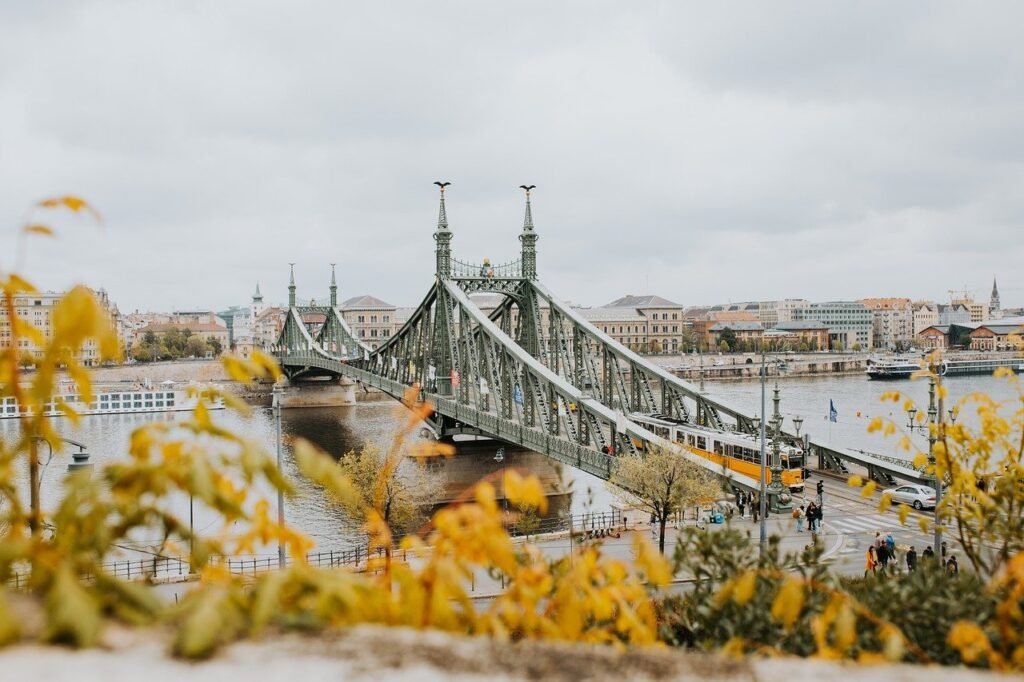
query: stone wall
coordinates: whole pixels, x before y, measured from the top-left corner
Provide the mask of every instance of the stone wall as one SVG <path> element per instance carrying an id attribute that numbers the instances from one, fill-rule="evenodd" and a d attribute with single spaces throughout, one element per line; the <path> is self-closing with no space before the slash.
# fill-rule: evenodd
<path id="1" fill-rule="evenodd" d="M 166 633 L 156 630 L 107 629 L 102 648 L 80 651 L 57 647 L 17 646 L 0 650 L 0 667 L 6 680 L 63 680 L 117 682 L 206 682 L 282 680 L 354 680 L 411 682 L 533 680 L 576 682 L 583 680 L 697 680 L 711 682 L 819 682 L 841 679 L 845 682 L 980 682 L 1021 678 L 953 668 L 900 665 L 859 665 L 789 658 L 740 660 L 713 655 L 654 648 L 619 651 L 612 648 L 528 642 L 510 643 L 484 638 L 457 637 L 439 632 L 365 626 L 318 636 L 279 635 L 229 646 L 208 662 L 188 663 L 168 658 Z"/>

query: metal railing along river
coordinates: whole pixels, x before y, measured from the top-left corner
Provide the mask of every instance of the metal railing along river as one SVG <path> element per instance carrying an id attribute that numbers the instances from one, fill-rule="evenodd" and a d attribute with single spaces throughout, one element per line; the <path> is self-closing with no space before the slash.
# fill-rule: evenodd
<path id="1" fill-rule="evenodd" d="M 602 537 L 611 532 L 625 528 L 623 519 L 615 510 L 539 519 L 534 522 L 522 520 L 508 525 L 508 531 L 513 537 L 532 536 L 571 531 L 589 538 Z M 164 580 L 190 576 L 192 571 L 187 558 L 154 555 L 150 557 L 106 562 L 102 565 L 103 573 L 111 577 L 126 580 Z M 323 568 L 352 567 L 359 569 L 371 559 L 383 559 L 385 554 L 382 547 L 370 552 L 366 546 L 359 545 L 349 548 L 314 551 L 304 555 L 307 565 Z M 255 575 L 280 569 L 277 553 L 237 556 L 211 557 L 208 563 L 224 567 L 231 573 L 237 575 Z M 15 572 L 8 583 L 11 588 L 19 589 L 27 586 L 30 574 L 26 571 Z M 405 562 L 408 558 L 407 551 L 396 546 L 392 551 L 393 560 Z M 285 558 L 286 567 L 294 562 L 291 556 Z M 93 575 L 82 575 L 85 581 L 93 580 Z"/>

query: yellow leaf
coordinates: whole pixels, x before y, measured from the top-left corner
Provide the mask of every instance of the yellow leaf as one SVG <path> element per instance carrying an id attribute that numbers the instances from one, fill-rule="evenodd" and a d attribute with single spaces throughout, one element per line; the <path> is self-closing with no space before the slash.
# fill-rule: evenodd
<path id="1" fill-rule="evenodd" d="M 46 236 L 53 236 L 54 232 L 50 227 L 40 224 L 31 224 L 24 227 L 22 231 L 27 234 L 36 234 Z"/>
<path id="2" fill-rule="evenodd" d="M 57 570 L 52 587 L 46 596 L 47 628 L 45 637 L 49 641 L 69 643 L 85 647 L 93 645 L 98 637 L 101 622 L 99 603 L 78 583 L 69 563 L 63 563 Z"/>
<path id="3" fill-rule="evenodd" d="M 839 608 L 836 618 L 834 628 L 834 633 L 835 647 L 841 652 L 847 651 L 856 641 L 856 617 L 852 609 L 848 603 L 844 602 Z"/>
<path id="4" fill-rule="evenodd" d="M 804 601 L 804 591 L 802 581 L 796 578 L 787 578 L 783 582 L 771 608 L 771 615 L 787 629 L 792 627 L 801 613 Z"/>
<path id="5" fill-rule="evenodd" d="M 851 487 L 860 487 L 863 483 L 863 478 L 859 475 L 852 475 L 848 477 L 848 485 Z"/>
<path id="6" fill-rule="evenodd" d="M 898 514 L 901 525 L 905 525 L 910 512 L 910 507 L 905 504 L 901 504 L 898 508 Z"/>
<path id="7" fill-rule="evenodd" d="M 733 600 L 738 604 L 743 605 L 747 603 L 752 599 L 756 587 L 757 573 L 751 570 L 746 572 L 737 579 L 733 592 Z"/>
<path id="8" fill-rule="evenodd" d="M 905 642 L 902 633 L 894 626 L 890 624 L 885 624 L 880 627 L 879 636 L 883 643 L 883 652 L 889 661 L 898 661 L 903 658 L 905 651 Z"/>
<path id="9" fill-rule="evenodd" d="M 881 495 L 878 506 L 878 510 L 883 513 L 887 511 L 892 504 L 892 493 L 886 492 Z"/>
<path id="10" fill-rule="evenodd" d="M 860 494 L 861 497 L 866 498 L 871 497 L 874 493 L 877 487 L 877 483 L 874 481 L 868 481 L 864 486 Z"/>
<path id="11" fill-rule="evenodd" d="M 883 425 L 883 417 L 876 417 L 872 419 L 867 428 L 867 432 L 871 433 L 875 432 L 881 429 Z"/>

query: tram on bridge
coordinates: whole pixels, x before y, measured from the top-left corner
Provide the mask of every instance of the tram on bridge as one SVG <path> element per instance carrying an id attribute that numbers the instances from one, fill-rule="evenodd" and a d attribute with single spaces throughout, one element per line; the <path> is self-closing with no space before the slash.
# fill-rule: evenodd
<path id="1" fill-rule="evenodd" d="M 756 435 L 718 430 L 686 423 L 660 415 L 630 414 L 630 420 L 647 428 L 656 435 L 682 447 L 722 468 L 724 472 L 734 471 L 756 480 L 760 479 L 760 440 Z M 780 442 L 779 447 L 782 470 L 782 483 L 793 492 L 801 492 L 804 487 L 804 454 L 801 448 Z M 772 439 L 766 438 L 766 453 L 771 453 L 773 445 Z M 638 441 L 634 444 L 640 449 L 644 448 L 644 443 Z"/>

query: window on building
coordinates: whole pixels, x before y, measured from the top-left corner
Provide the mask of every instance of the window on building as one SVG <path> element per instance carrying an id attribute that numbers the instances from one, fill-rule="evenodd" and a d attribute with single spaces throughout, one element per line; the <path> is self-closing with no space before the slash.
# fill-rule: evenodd
<path id="1" fill-rule="evenodd" d="M 371 315 L 370 318 L 370 322 L 372 323 L 376 323 L 377 321 L 377 315 Z"/>
<path id="2" fill-rule="evenodd" d="M 361 315 L 358 315 L 357 318 L 357 322 L 360 323 L 364 323 L 365 321 L 365 316 Z"/>

